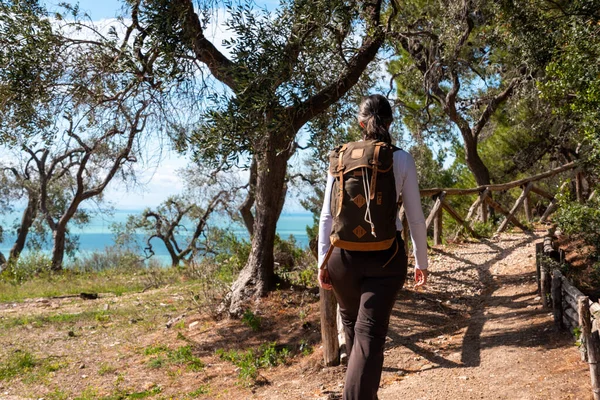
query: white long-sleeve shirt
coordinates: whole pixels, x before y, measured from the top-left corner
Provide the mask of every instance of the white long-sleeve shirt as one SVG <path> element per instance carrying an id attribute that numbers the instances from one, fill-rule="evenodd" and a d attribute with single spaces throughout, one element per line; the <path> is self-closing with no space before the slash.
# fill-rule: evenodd
<path id="1" fill-rule="evenodd" d="M 396 193 L 402 196 L 406 217 L 409 225 L 416 263 L 415 267 L 422 270 L 428 268 L 426 226 L 421 204 L 415 163 L 412 156 L 404 150 L 397 150 L 393 156 L 393 170 L 395 179 Z M 331 194 L 335 178 L 328 171 L 328 177 L 324 200 L 320 218 L 318 252 L 318 264 L 320 267 L 330 246 L 330 238 L 333 222 L 333 218 L 330 211 Z M 398 214 L 396 221 L 396 231 L 402 231 L 402 223 Z"/>

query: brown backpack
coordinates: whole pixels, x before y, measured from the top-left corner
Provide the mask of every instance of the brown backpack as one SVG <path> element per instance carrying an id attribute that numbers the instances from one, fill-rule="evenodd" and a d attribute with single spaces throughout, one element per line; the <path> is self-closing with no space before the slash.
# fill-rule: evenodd
<path id="1" fill-rule="evenodd" d="M 331 195 L 331 214 L 333 218 L 333 225 L 330 237 L 331 246 L 322 267 L 325 265 L 334 246 L 347 250 L 366 251 L 384 250 L 391 247 L 396 237 L 396 220 L 398 209 L 397 196 L 393 171 L 393 154 L 398 148 L 384 142 L 370 140 L 368 141 L 350 142 L 333 150 L 330 154 L 330 164 L 329 171 L 335 178 Z"/>

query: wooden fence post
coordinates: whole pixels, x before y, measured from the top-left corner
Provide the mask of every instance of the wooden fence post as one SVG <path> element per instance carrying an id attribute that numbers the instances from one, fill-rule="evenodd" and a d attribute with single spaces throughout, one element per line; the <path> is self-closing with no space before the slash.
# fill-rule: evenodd
<path id="1" fill-rule="evenodd" d="M 530 190 L 533 185 L 530 182 L 523 190 L 522 194 L 519 197 L 510 211 L 508 216 L 506 218 L 500 225 L 496 233 L 500 233 L 506 229 L 509 223 L 514 216 L 519 207 L 522 205 Z"/>
<path id="2" fill-rule="evenodd" d="M 442 244 L 443 214 L 443 209 L 439 208 L 434 218 L 434 229 L 433 244 L 436 245 L 440 245 Z"/>
<path id="3" fill-rule="evenodd" d="M 593 400 L 600 400 L 600 372 L 598 366 L 598 362 L 600 359 L 600 341 L 598 335 L 598 331 L 592 333 L 592 326 L 589 299 L 587 296 L 580 296 L 578 299 L 578 304 L 579 322 L 582 331 L 581 336 L 586 346 L 592 386 Z"/>
<path id="4" fill-rule="evenodd" d="M 579 203 L 582 204 L 584 203 L 583 190 L 583 175 L 580 171 L 576 173 L 575 184 L 576 198 Z"/>
<path id="5" fill-rule="evenodd" d="M 544 252 L 544 257 L 542 257 L 540 264 L 540 275 L 541 293 L 542 303 L 544 308 L 549 308 L 553 305 L 550 302 L 549 296 L 551 291 L 551 279 L 547 264 L 546 258 Z"/>
<path id="6" fill-rule="evenodd" d="M 551 284 L 551 290 L 554 320 L 557 331 L 562 329 L 563 306 L 562 293 L 562 274 L 558 269 L 554 269 Z"/>
<path id="7" fill-rule="evenodd" d="M 326 366 L 332 366 L 339 365 L 339 348 L 337 324 L 337 303 L 333 291 L 319 288 L 320 298 L 320 308 L 321 332 L 323 347 L 323 352 L 324 362 Z"/>
<path id="8" fill-rule="evenodd" d="M 532 220 L 532 212 L 531 208 L 530 197 L 529 193 L 525 196 L 524 200 L 524 204 L 523 202 L 524 207 L 525 215 L 527 222 L 531 222 Z"/>
<path id="9" fill-rule="evenodd" d="M 554 197 L 551 201 L 546 210 L 542 216 L 540 220 L 541 223 L 546 222 L 546 221 L 550 214 L 551 214 L 555 211 L 558 206 L 557 203 L 557 199 Z M 564 182 L 560 187 L 558 190 L 558 193 L 562 192 L 566 186 L 568 182 Z"/>
<path id="10" fill-rule="evenodd" d="M 541 263 L 541 259 L 543 255 L 543 242 L 539 242 L 541 243 L 536 243 L 536 275 L 537 291 L 540 295 L 541 297 L 541 282 L 540 277 L 541 269 L 540 267 Z"/>

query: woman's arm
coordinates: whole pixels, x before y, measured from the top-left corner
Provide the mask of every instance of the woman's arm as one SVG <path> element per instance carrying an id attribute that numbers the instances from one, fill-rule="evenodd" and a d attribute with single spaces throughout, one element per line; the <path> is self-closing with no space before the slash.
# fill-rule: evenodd
<path id="1" fill-rule="evenodd" d="M 334 181 L 334 177 L 328 173 L 327 185 L 326 186 L 323 204 L 320 217 L 319 225 L 318 248 L 318 265 L 320 268 L 330 246 L 330 236 L 332 227 L 333 219 L 330 211 L 331 193 Z"/>
<path id="2" fill-rule="evenodd" d="M 413 157 L 409 154 L 405 153 L 403 170 L 404 180 L 402 186 L 402 198 L 406 216 L 409 225 L 416 263 L 416 269 L 425 270 L 428 268 L 426 226 L 421 204 L 416 167 Z"/>

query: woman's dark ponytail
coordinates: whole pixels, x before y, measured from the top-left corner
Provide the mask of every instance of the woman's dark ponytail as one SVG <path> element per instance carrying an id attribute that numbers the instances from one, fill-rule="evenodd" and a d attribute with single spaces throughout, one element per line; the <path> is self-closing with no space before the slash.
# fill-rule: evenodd
<path id="1" fill-rule="evenodd" d="M 364 140 L 377 140 L 392 144 L 391 137 L 388 128 L 389 124 L 393 121 L 392 110 L 388 101 L 384 96 L 376 94 L 364 98 L 360 106 L 358 116 L 358 121 L 362 124 L 364 131 Z"/>

